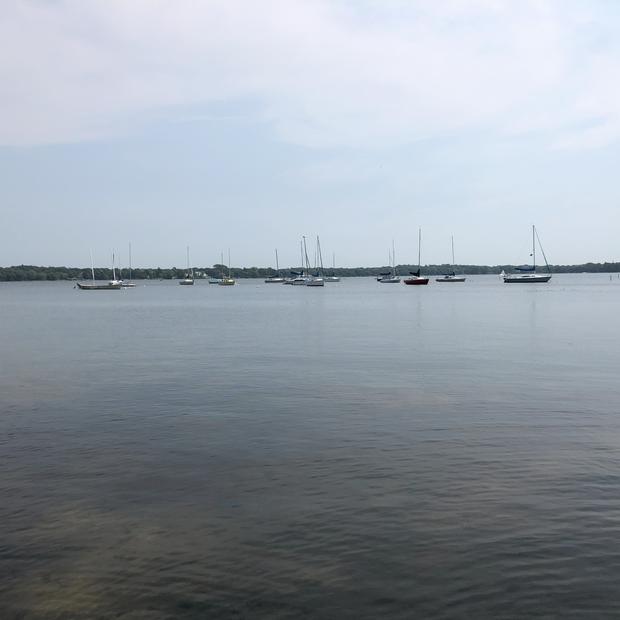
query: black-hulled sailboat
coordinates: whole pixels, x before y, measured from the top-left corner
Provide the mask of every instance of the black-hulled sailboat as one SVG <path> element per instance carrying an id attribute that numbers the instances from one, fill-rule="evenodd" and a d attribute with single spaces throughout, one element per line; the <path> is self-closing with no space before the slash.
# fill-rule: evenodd
<path id="1" fill-rule="evenodd" d="M 423 277 L 420 275 L 421 271 L 421 228 L 419 228 L 418 259 L 418 268 L 416 272 L 410 272 L 412 277 L 408 278 L 404 280 L 404 284 L 409 285 L 427 285 L 429 281 L 429 278 Z"/>

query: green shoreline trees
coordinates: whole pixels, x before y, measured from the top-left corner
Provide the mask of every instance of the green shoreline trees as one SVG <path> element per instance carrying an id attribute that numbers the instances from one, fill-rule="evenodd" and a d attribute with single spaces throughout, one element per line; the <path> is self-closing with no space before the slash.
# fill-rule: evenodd
<path id="1" fill-rule="evenodd" d="M 35 281 L 88 280 L 92 277 L 90 268 L 80 268 L 26 265 L 0 267 L 0 281 Z M 515 266 L 509 265 L 486 266 L 482 265 L 427 265 L 421 269 L 426 275 L 433 276 L 452 272 L 455 267 L 458 272 L 469 275 L 484 274 L 499 274 L 502 270 L 511 271 Z M 577 265 L 550 265 L 552 273 L 620 273 L 620 262 L 606 262 L 604 263 L 589 263 Z M 177 279 L 183 276 L 183 269 L 158 267 L 156 268 L 132 268 L 132 279 L 137 280 Z M 249 267 L 245 268 L 232 268 L 231 273 L 233 278 L 264 278 L 275 274 L 275 270 L 271 268 Z M 335 274 L 342 277 L 361 276 L 374 276 L 388 268 L 387 266 L 372 267 L 335 268 Z M 212 267 L 195 267 L 196 278 L 220 277 L 224 266 L 217 264 Z M 95 268 L 95 279 L 108 280 L 113 276 L 110 268 Z M 418 265 L 396 265 L 397 275 L 406 275 Z M 292 266 L 293 271 L 300 267 Z"/>

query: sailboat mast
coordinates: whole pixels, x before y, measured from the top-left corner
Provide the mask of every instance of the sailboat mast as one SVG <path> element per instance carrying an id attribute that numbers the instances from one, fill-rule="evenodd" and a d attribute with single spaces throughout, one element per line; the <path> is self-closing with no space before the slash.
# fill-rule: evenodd
<path id="1" fill-rule="evenodd" d="M 320 243 L 319 237 L 317 234 L 317 247 L 318 257 L 320 269 L 320 274 L 323 275 L 324 268 L 323 265 L 321 248 Z"/>
<path id="2" fill-rule="evenodd" d="M 536 226 L 532 225 L 532 236 L 533 250 L 532 254 L 533 258 L 533 267 L 534 267 L 533 271 L 535 272 L 536 268 L 536 264 L 535 239 L 535 227 Z"/>
<path id="3" fill-rule="evenodd" d="M 396 275 L 395 268 L 395 251 L 394 240 L 392 240 L 392 273 L 394 277 Z"/>
<path id="4" fill-rule="evenodd" d="M 418 256 L 418 273 L 420 272 L 421 262 L 421 226 L 419 229 L 419 236 L 418 251 L 419 249 Z"/>
<path id="5" fill-rule="evenodd" d="M 90 250 L 91 266 L 91 270 L 93 283 L 95 282 L 95 278 L 94 263 L 92 249 Z"/>
<path id="6" fill-rule="evenodd" d="M 310 272 L 310 268 L 309 259 L 307 253 L 306 237 L 304 236 L 301 238 L 303 239 L 302 244 L 303 242 L 303 255 L 302 260 L 306 259 L 305 260 L 305 268 L 307 271 L 308 276 Z"/>
<path id="7" fill-rule="evenodd" d="M 132 277 L 132 261 L 131 246 L 131 242 L 129 242 L 129 281 L 131 281 Z"/>
<path id="8" fill-rule="evenodd" d="M 278 253 L 277 248 L 275 249 L 276 267 L 276 272 L 279 276 L 279 270 Z"/>
<path id="9" fill-rule="evenodd" d="M 112 258 L 112 264 L 113 280 L 116 280 L 115 267 L 115 255 L 113 251 Z"/>
<path id="10" fill-rule="evenodd" d="M 453 234 L 451 237 L 452 256 L 452 265 L 454 268 L 455 263 L 454 250 L 454 243 Z"/>
<path id="11" fill-rule="evenodd" d="M 228 277 L 230 280 L 231 276 L 231 266 L 230 251 L 230 247 L 228 250 Z"/>

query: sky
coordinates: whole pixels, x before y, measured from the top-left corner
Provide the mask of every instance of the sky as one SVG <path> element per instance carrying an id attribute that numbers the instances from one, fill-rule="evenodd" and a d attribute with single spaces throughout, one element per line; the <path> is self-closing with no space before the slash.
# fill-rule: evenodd
<path id="1" fill-rule="evenodd" d="M 320 235 L 326 262 L 344 266 L 386 265 L 393 240 L 397 263 L 417 263 L 418 227 L 422 228 L 422 264 L 450 262 L 450 237 L 454 237 L 457 264 L 522 264 L 529 259 L 532 223 L 536 225 L 550 263 L 563 264 L 620 260 L 620 4 L 611 0 L 444 0 L 437 2 L 410 0 L 89 0 L 18 0 L 0 4 L 0 264 L 88 266 L 92 249 L 97 265 L 108 265 L 113 250 L 125 265 L 130 241 L 135 266 L 183 267 L 188 244 L 194 266 L 212 266 L 230 248 L 233 266 L 272 266 L 277 247 L 281 266 L 298 265 L 299 237 Z"/>

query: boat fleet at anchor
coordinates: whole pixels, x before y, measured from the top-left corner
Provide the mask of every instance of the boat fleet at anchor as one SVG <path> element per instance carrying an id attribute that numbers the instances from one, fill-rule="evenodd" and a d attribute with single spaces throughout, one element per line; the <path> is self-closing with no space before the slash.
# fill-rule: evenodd
<path id="1" fill-rule="evenodd" d="M 340 282 L 340 277 L 335 274 L 335 255 L 333 255 L 333 271 L 329 275 L 324 268 L 320 240 L 317 235 L 314 253 L 314 260 L 312 268 L 309 259 L 306 237 L 303 236 L 300 243 L 300 250 L 302 267 L 300 271 L 291 270 L 290 277 L 282 277 L 279 266 L 277 248 L 275 251 L 276 273 L 263 281 L 269 284 L 280 284 L 296 286 L 323 287 L 326 282 Z M 547 260 L 535 227 L 532 225 L 532 265 L 516 267 L 518 273 L 506 274 L 503 270 L 500 276 L 505 283 L 545 283 L 550 281 L 552 276 Z M 125 288 L 132 288 L 136 286 L 131 279 L 131 244 L 129 244 L 129 280 L 123 280 L 119 266 L 119 278 L 117 280 L 114 253 L 112 257 L 112 280 L 105 282 L 96 281 L 92 253 L 91 258 L 92 282 L 77 282 L 76 287 L 82 290 L 119 290 Z M 420 227 L 418 238 L 418 267 L 416 271 L 411 271 L 410 276 L 402 280 L 405 285 L 428 285 L 429 278 L 421 275 L 421 244 L 422 236 Z M 401 279 L 396 273 L 394 242 L 389 257 L 390 271 L 382 272 L 376 277 L 376 281 L 383 284 L 401 283 Z M 453 271 L 435 279 L 438 283 L 464 283 L 466 279 L 465 275 L 459 275 L 455 273 L 454 244 L 453 236 L 451 242 Z M 222 273 L 220 278 L 210 278 L 208 283 L 224 286 L 234 286 L 236 282 L 231 274 L 230 249 L 228 255 L 228 273 Z M 179 280 L 179 285 L 193 285 L 195 280 L 193 269 L 190 265 L 189 245 L 187 251 L 187 269 L 183 278 Z M 548 273 L 536 273 L 536 251 L 537 241 Z"/>

